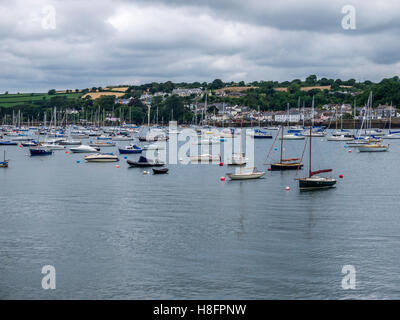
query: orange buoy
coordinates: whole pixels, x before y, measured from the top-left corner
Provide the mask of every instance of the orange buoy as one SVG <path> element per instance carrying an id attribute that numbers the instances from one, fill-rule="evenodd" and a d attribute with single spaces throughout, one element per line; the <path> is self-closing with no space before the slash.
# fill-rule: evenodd
<path id="1" fill-rule="evenodd" d="M 225 181 L 225 177 L 222 176 L 220 179 L 220 181 Z"/>
<path id="2" fill-rule="evenodd" d="M 120 168 L 120 165 L 117 165 L 114 167 L 119 168 Z"/>

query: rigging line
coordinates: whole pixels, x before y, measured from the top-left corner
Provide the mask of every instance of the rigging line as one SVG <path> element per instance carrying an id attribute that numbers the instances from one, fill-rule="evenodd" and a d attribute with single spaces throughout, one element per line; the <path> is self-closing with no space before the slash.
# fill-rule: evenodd
<path id="1" fill-rule="evenodd" d="M 305 142 L 304 147 L 300 161 L 300 165 L 302 163 L 304 155 L 307 145 L 309 139 L 311 139 L 311 134 L 310 137 L 307 138 Z M 299 165 L 297 168 L 295 176 L 295 180 L 298 174 L 298 172 L 301 166 Z"/>
<path id="2" fill-rule="evenodd" d="M 267 161 L 273 148 L 278 137 L 281 129 L 283 128 L 281 127 L 280 127 L 274 140 L 272 145 L 271 146 L 266 158 L 264 162 L 264 165 L 267 165 L 266 161 Z"/>

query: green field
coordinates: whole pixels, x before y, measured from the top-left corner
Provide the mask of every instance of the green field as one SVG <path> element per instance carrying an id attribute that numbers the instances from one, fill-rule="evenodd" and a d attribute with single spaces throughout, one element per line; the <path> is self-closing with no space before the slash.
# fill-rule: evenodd
<path id="1" fill-rule="evenodd" d="M 19 94 L 0 94 L 0 107 L 11 107 L 17 105 L 28 103 L 33 103 L 34 101 L 43 100 L 48 100 L 52 97 L 59 96 L 67 96 L 67 98 L 75 97 L 79 97 L 83 94 L 79 93 L 58 93 L 54 95 L 49 95 L 46 93 L 23 93 Z"/>

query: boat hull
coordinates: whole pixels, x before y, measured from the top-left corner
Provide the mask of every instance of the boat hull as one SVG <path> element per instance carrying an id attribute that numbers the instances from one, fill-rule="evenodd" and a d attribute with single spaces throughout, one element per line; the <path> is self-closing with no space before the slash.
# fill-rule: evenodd
<path id="1" fill-rule="evenodd" d="M 53 151 L 51 150 L 32 149 L 30 149 L 30 155 L 33 156 L 45 156 L 52 155 L 53 153 Z"/>
<path id="2" fill-rule="evenodd" d="M 228 173 L 227 176 L 232 180 L 242 180 L 257 179 L 262 177 L 267 173 L 265 172 L 259 172 L 255 173 L 250 173 L 252 174 L 242 173 L 237 174 L 235 173 Z"/>
<path id="3" fill-rule="evenodd" d="M 292 164 L 284 163 L 278 163 L 274 164 L 271 164 L 271 171 L 278 171 L 295 170 L 301 169 L 303 168 L 303 164 L 299 163 L 290 163 Z"/>
<path id="4" fill-rule="evenodd" d="M 299 179 L 299 186 L 300 190 L 310 190 L 327 189 L 335 187 L 337 181 L 334 179 L 316 179 L 302 178 L 304 179 Z"/>
<path id="5" fill-rule="evenodd" d="M 164 166 L 164 163 L 148 162 L 143 162 L 127 160 L 128 165 L 131 167 L 159 167 Z"/>
<path id="6" fill-rule="evenodd" d="M 133 150 L 119 149 L 119 153 L 122 154 L 135 154 L 142 153 L 142 150 Z"/>

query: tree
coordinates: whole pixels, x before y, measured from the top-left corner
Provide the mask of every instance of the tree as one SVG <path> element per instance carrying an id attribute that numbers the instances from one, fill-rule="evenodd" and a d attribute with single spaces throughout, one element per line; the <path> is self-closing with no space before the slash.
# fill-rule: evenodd
<path id="1" fill-rule="evenodd" d="M 55 95 L 56 94 L 56 90 L 54 89 L 52 89 L 48 91 L 48 95 Z"/>
<path id="2" fill-rule="evenodd" d="M 317 76 L 315 75 L 311 75 L 307 77 L 305 81 L 307 85 L 313 86 L 316 85 L 317 81 Z"/>
<path id="3" fill-rule="evenodd" d="M 222 80 L 218 79 L 216 79 L 211 83 L 210 88 L 210 89 L 215 90 L 215 89 L 219 89 L 224 87 L 224 82 L 223 84 Z"/>

